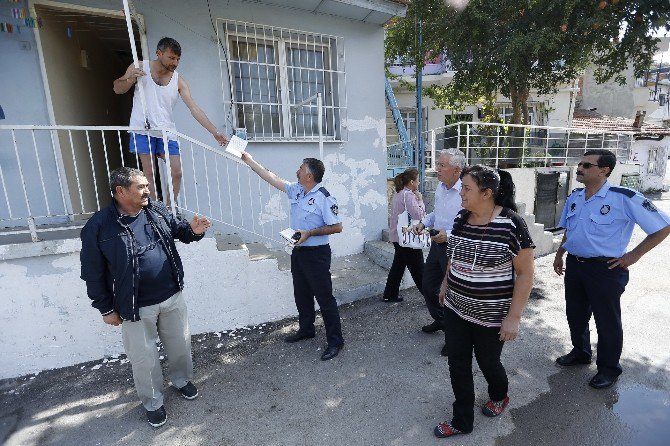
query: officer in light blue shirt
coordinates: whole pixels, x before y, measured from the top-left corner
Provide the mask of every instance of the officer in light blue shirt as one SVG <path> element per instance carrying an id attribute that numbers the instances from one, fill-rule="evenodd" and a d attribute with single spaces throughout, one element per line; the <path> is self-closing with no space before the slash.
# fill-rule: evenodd
<path id="1" fill-rule="evenodd" d="M 565 271 L 565 288 L 566 312 L 573 348 L 568 354 L 557 358 L 556 362 L 564 367 L 591 363 L 591 353 L 589 322 L 592 312 L 594 317 L 598 333 L 597 373 L 588 384 L 595 389 L 607 388 L 614 384 L 622 371 L 619 362 L 622 350 L 623 336 L 621 317 L 620 298 L 629 279 L 628 267 L 638 261 L 644 254 L 664 240 L 670 233 L 670 217 L 657 209 L 652 202 L 636 191 L 622 187 L 612 186 L 607 180 L 616 163 L 616 156 L 608 150 L 600 149 L 586 152 L 577 167 L 576 178 L 586 187 L 577 189 L 568 197 L 559 223 L 566 231 L 554 261 L 554 269 L 560 276 Z M 636 223 L 649 235 L 631 251 L 626 251 Z M 565 270 L 562 264 L 564 252 L 568 252 Z"/>
<path id="2" fill-rule="evenodd" d="M 297 231 L 308 231 L 325 226 L 335 225 L 341 223 L 341 219 L 336 199 L 319 182 L 315 185 L 307 192 L 300 182 L 287 184 L 284 188 L 291 205 L 291 227 Z M 316 246 L 325 245 L 329 244 L 328 235 L 313 235 L 305 239 L 299 246 Z"/>
<path id="3" fill-rule="evenodd" d="M 285 338 L 286 342 L 291 343 L 315 337 L 315 315 L 314 298 L 318 302 L 326 330 L 327 346 L 321 356 L 322 361 L 336 357 L 344 344 L 338 307 L 332 291 L 332 282 L 330 273 L 331 251 L 328 241 L 328 235 L 342 232 L 342 224 L 336 199 L 321 184 L 325 170 L 324 164 L 319 160 L 312 158 L 305 158 L 296 173 L 298 183 L 289 183 L 263 167 L 245 152 L 241 158 L 250 168 L 271 185 L 287 194 L 291 207 L 291 227 L 299 236 L 299 240 L 295 243 L 291 256 L 291 270 L 293 279 L 294 295 L 299 317 L 299 330 Z"/>

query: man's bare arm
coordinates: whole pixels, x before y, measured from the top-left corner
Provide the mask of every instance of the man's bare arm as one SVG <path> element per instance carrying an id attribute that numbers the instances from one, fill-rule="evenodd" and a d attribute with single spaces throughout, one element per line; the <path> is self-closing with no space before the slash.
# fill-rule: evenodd
<path id="1" fill-rule="evenodd" d="M 189 109 L 192 115 L 200 125 L 210 132 L 220 145 L 228 144 L 228 138 L 219 132 L 216 127 L 209 119 L 203 110 L 196 104 L 191 95 L 190 89 L 185 79 L 180 75 L 178 83 L 179 94 L 186 105 Z"/>

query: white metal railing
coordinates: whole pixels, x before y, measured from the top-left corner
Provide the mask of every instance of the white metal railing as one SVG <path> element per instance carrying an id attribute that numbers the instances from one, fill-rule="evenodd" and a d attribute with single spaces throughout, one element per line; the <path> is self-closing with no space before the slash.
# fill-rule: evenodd
<path id="1" fill-rule="evenodd" d="M 495 167 L 544 167 L 560 165 L 575 165 L 586 150 L 603 148 L 613 151 L 621 161 L 627 160 L 634 132 L 615 132 L 604 130 L 542 126 L 485 123 L 473 122 L 460 122 L 442 127 L 431 129 L 422 133 L 425 141 L 426 168 L 434 168 L 437 152 L 444 149 L 457 148 L 465 153 L 468 164 L 483 164 Z M 417 156 L 406 156 L 399 144 L 387 146 L 389 168 L 396 168 L 412 165 Z M 416 138 L 410 142 L 416 151 Z"/>
<path id="2" fill-rule="evenodd" d="M 109 180 L 111 170 L 121 166 L 136 167 L 142 165 L 139 156 L 128 151 L 128 131 L 147 132 L 143 129 L 114 126 L 56 126 L 0 125 L 0 204 L 0 235 L 29 233 L 33 241 L 38 241 L 41 232 L 80 228 L 89 216 L 111 203 Z M 156 189 L 175 214 L 199 213 L 215 221 L 215 229 L 247 235 L 246 240 L 280 243 L 279 231 L 288 226 L 288 214 L 284 207 L 281 195 L 256 175 L 240 160 L 183 134 L 154 129 L 148 133 L 165 141 L 176 140 L 180 145 L 181 185 L 177 200 L 173 200 L 175 189 L 170 167 L 171 157 L 159 158 Z M 149 136 L 136 134 L 136 139 Z"/>

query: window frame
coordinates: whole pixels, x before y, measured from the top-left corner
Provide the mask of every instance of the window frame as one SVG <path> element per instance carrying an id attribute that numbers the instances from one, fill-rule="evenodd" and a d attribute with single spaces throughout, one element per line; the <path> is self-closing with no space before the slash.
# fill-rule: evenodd
<path id="1" fill-rule="evenodd" d="M 296 93 L 292 94 L 289 72 L 294 69 L 301 70 L 315 71 L 317 75 L 317 89 L 319 73 L 322 73 L 323 135 L 323 142 L 346 142 L 348 136 L 345 125 L 347 109 L 344 37 L 329 35 L 234 20 L 218 18 L 217 23 L 217 35 L 220 43 L 219 47 L 222 88 L 224 107 L 228 108 L 227 113 L 229 124 L 233 127 L 240 127 L 238 106 L 279 107 L 279 135 L 273 133 L 273 118 L 268 132 L 261 113 L 262 133 L 251 132 L 247 127 L 247 137 L 249 141 L 264 142 L 319 142 L 318 130 L 306 133 L 305 129 L 315 119 L 313 113 L 303 114 L 303 121 L 308 116 L 310 121 L 303 124 L 303 134 L 298 134 L 299 125 L 294 125 L 292 108 L 297 106 L 291 102 L 291 95 L 296 99 Z M 243 63 L 258 66 L 268 65 L 276 68 L 276 78 L 274 87 L 277 92 L 276 97 L 279 103 L 253 102 L 253 76 L 251 80 L 252 96 L 251 101 L 237 101 L 235 65 L 239 66 Z M 256 61 L 245 61 L 241 58 L 232 59 L 234 42 L 244 42 L 249 45 L 271 45 L 277 58 L 274 64 Z M 322 68 L 316 67 L 289 65 L 289 54 L 292 49 L 306 50 L 308 62 L 310 51 L 321 54 Z M 304 106 L 316 108 L 316 98 Z M 294 86 L 299 83 L 293 79 Z M 301 87 L 305 84 L 299 79 Z M 254 116 L 254 128 L 257 121 Z"/>

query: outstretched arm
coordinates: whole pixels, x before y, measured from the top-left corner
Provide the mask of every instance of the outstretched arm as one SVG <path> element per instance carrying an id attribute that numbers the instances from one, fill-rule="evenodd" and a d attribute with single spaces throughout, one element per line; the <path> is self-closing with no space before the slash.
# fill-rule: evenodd
<path id="1" fill-rule="evenodd" d="M 242 156 L 242 160 L 257 174 L 264 180 L 277 189 L 283 192 L 287 191 L 286 190 L 286 185 L 289 184 L 288 181 L 284 180 L 255 161 L 249 153 L 243 151 Z"/>
<path id="2" fill-rule="evenodd" d="M 220 133 L 204 112 L 195 102 L 191 96 L 190 89 L 185 79 L 181 76 L 179 76 L 178 86 L 179 94 L 186 105 L 197 122 L 210 132 L 220 145 L 228 144 L 228 138 L 224 135 Z"/>

